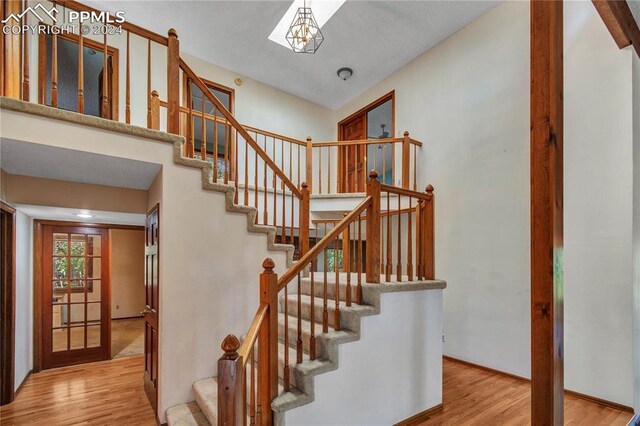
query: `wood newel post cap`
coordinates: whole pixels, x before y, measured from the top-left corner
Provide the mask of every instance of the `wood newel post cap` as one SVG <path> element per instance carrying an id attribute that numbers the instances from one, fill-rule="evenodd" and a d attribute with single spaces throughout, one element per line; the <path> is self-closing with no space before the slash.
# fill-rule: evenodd
<path id="1" fill-rule="evenodd" d="M 240 343 L 237 337 L 232 334 L 226 336 L 221 345 L 221 347 L 224 352 L 223 359 L 234 360 L 238 358 L 238 352 L 237 352 L 240 347 Z"/>
<path id="2" fill-rule="evenodd" d="M 301 183 L 301 187 L 303 190 L 308 189 L 308 183 L 307 185 L 306 181 L 305 181 Z"/>
<path id="3" fill-rule="evenodd" d="M 372 179 L 377 179 L 378 175 L 377 171 L 374 169 L 372 169 L 369 174 L 369 178 Z"/>
<path id="4" fill-rule="evenodd" d="M 345 212 L 343 213 L 343 217 L 346 217 L 348 214 L 349 213 Z"/>
<path id="5" fill-rule="evenodd" d="M 404 136 L 407 137 L 409 136 L 409 131 L 404 131 Z"/>
<path id="6" fill-rule="evenodd" d="M 311 136 L 307 136 L 306 140 L 307 142 L 311 142 L 312 141 L 312 137 Z"/>
<path id="7" fill-rule="evenodd" d="M 266 258 L 263 262 L 262 266 L 264 270 L 264 273 L 271 274 L 273 273 L 273 269 L 275 268 L 275 262 L 270 258 Z"/>
<path id="8" fill-rule="evenodd" d="M 434 188 L 431 184 L 430 184 L 426 186 L 425 191 L 429 194 L 433 194 Z"/>
<path id="9" fill-rule="evenodd" d="M 153 97 L 159 97 L 159 94 L 157 90 L 152 90 L 151 95 Z"/>
<path id="10" fill-rule="evenodd" d="M 168 35 L 169 37 L 173 37 L 178 38 L 177 32 L 174 28 L 170 28 L 168 31 Z"/>

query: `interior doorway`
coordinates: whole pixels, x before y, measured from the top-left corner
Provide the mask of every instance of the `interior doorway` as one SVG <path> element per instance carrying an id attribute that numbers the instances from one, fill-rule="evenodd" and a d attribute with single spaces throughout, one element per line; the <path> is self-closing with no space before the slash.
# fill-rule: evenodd
<path id="1" fill-rule="evenodd" d="M 378 172 L 379 178 L 382 183 L 393 185 L 395 180 L 394 171 L 394 163 L 395 159 L 394 144 L 381 142 L 380 144 L 353 144 L 340 147 L 338 151 L 338 193 L 364 192 L 369 170 L 374 169 Z M 391 91 L 383 96 L 342 120 L 338 124 L 338 133 L 339 141 L 352 141 L 370 139 L 384 139 L 393 138 L 395 134 L 395 92 Z"/>
<path id="2" fill-rule="evenodd" d="M 111 354 L 110 341 L 110 280 L 109 237 L 108 230 L 83 226 L 43 225 L 42 230 L 42 293 L 43 369 L 109 359 Z"/>
<path id="3" fill-rule="evenodd" d="M 34 265 L 36 319 L 34 334 L 36 351 L 34 362 L 35 371 L 51 368 L 136 355 L 144 355 L 144 322 L 143 315 L 145 291 L 144 282 L 144 227 L 138 226 L 79 223 L 35 220 L 35 260 Z"/>
<path id="4" fill-rule="evenodd" d="M 0 405 L 8 404 L 14 400 L 15 340 L 15 209 L 4 202 L 0 202 L 0 256 L 1 260 L 0 269 L 0 345 Z"/>

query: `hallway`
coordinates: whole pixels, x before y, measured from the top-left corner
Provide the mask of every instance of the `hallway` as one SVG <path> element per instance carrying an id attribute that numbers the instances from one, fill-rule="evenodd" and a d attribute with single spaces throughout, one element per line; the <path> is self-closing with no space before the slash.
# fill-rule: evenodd
<path id="1" fill-rule="evenodd" d="M 155 416 L 144 391 L 142 378 L 144 362 L 143 356 L 135 356 L 101 362 L 48 370 L 32 375 L 26 380 L 13 403 L 1 407 L 0 416 L 3 426 L 27 424 L 56 425 L 64 425 L 80 423 L 92 425 L 156 425 Z"/>

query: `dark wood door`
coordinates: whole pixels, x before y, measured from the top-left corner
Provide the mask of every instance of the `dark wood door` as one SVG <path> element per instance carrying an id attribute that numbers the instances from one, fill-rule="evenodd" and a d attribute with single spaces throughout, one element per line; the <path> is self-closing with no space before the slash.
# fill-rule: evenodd
<path id="1" fill-rule="evenodd" d="M 365 192 L 366 166 L 366 151 L 367 145 L 350 145 L 341 147 L 339 160 L 340 166 L 340 170 L 339 191 L 344 193 L 361 192 Z M 341 125 L 340 136 L 341 141 L 363 140 L 367 138 L 366 125 L 366 113 L 364 113 Z"/>
<path id="2" fill-rule="evenodd" d="M 142 313 L 145 320 L 145 337 L 144 350 L 145 358 L 144 387 L 150 402 L 157 414 L 157 393 L 158 371 L 158 325 L 159 311 L 158 306 L 159 296 L 158 292 L 159 288 L 159 205 L 156 205 L 148 214 L 146 220 L 145 257 L 145 276 L 146 304 L 145 309 Z"/>
<path id="3" fill-rule="evenodd" d="M 43 369 L 110 359 L 110 284 L 109 235 L 107 229 L 78 226 L 65 226 L 43 225 L 42 230 L 42 319 Z"/>
<path id="4" fill-rule="evenodd" d="M 14 398 L 15 333 L 15 213 L 15 209 L 0 201 L 0 279 L 0 405 L 11 403 Z"/>

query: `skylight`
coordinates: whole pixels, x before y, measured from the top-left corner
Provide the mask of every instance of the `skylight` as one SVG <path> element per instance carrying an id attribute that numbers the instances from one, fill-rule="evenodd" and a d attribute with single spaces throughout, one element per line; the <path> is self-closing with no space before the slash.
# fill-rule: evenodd
<path id="1" fill-rule="evenodd" d="M 298 9 L 304 7 L 304 0 L 294 0 L 290 6 L 269 36 L 269 40 L 273 41 L 289 49 L 291 48 L 286 39 L 286 35 Z M 311 8 L 318 25 L 321 28 L 337 11 L 347 0 L 306 0 L 306 6 Z"/>

